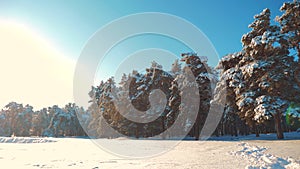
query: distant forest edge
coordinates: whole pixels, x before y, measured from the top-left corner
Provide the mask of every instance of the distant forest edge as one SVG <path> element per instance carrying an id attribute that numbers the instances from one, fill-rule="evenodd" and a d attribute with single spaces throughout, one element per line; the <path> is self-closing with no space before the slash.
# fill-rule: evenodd
<path id="1" fill-rule="evenodd" d="M 248 26 L 252 30 L 241 37 L 243 49 L 238 52 L 224 56 L 215 68 L 209 67 L 205 58 L 193 53 L 185 53 L 181 55 L 181 59 L 174 62 L 170 71 L 164 71 L 161 65 L 153 61 L 151 66 L 143 73 L 135 71 L 127 75 L 125 73 L 117 86 L 113 77 L 92 88 L 89 93 L 90 99 L 90 105 L 87 110 L 70 103 L 62 108 L 54 106 L 37 111 L 33 111 L 33 107 L 29 105 L 24 106 L 15 102 L 11 102 L 0 111 L 0 136 L 7 136 L 84 136 L 88 135 L 97 138 L 111 138 L 123 135 L 138 138 L 155 136 L 173 125 L 176 120 L 183 116 L 188 117 L 180 122 L 177 129 L 198 140 L 208 114 L 217 105 L 224 105 L 223 115 L 216 129 L 212 129 L 214 135 L 229 135 L 233 136 L 266 133 L 275 132 L 279 140 L 284 138 L 283 132 L 294 131 L 300 127 L 300 5 L 298 0 L 286 3 L 280 8 L 282 15 L 275 18 L 275 23 L 271 24 L 271 13 L 269 9 L 265 9 L 259 14 L 254 16 L 254 21 Z M 146 123 L 134 123 L 120 114 L 117 110 L 125 110 L 127 114 L 131 114 L 133 107 L 141 111 L 146 111 L 147 115 L 161 113 L 156 120 Z M 200 105 L 195 120 L 187 114 L 192 111 L 192 107 L 187 107 L 181 103 L 182 91 L 191 86 L 197 87 L 200 103 L 195 97 L 186 97 L 190 103 Z M 165 107 L 155 106 L 151 112 L 147 111 L 151 107 L 149 99 L 151 92 L 156 89 L 161 89 L 167 98 L 154 98 L 160 102 L 166 101 Z M 163 138 L 175 137 L 181 134 L 176 132 L 162 135 Z M 189 71 L 191 71 L 196 81 L 190 81 Z M 87 135 L 83 129 L 87 129 Z"/>

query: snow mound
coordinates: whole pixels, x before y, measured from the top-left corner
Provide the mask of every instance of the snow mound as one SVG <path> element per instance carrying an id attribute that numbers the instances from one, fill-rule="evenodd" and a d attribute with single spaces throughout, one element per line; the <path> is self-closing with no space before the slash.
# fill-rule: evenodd
<path id="1" fill-rule="evenodd" d="M 0 137 L 0 143 L 42 143 L 57 142 L 54 140 L 43 138 L 34 138 L 18 137 Z"/>
<path id="2" fill-rule="evenodd" d="M 251 169 L 272 169 L 270 168 L 281 169 L 285 168 L 290 169 L 299 169 L 300 167 L 300 162 L 295 160 L 291 158 L 285 158 L 277 157 L 273 155 L 266 153 L 267 148 L 264 147 L 252 146 L 247 143 L 241 143 L 237 145 L 242 149 L 240 150 L 235 152 L 231 152 L 231 155 L 241 157 L 249 162 L 249 163 L 246 168 Z"/>

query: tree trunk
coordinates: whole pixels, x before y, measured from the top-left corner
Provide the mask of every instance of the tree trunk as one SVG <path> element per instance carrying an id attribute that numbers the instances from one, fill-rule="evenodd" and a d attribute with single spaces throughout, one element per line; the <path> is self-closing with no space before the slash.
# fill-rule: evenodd
<path id="1" fill-rule="evenodd" d="M 248 126 L 247 126 L 245 126 L 245 134 L 246 136 L 250 134 L 249 131 L 250 133 L 249 128 Z"/>
<path id="2" fill-rule="evenodd" d="M 200 114 L 198 113 L 194 127 L 194 134 L 195 140 L 199 140 L 200 134 Z"/>
<path id="3" fill-rule="evenodd" d="M 136 131 L 135 130 L 135 135 L 136 139 L 139 139 L 140 135 L 140 126 L 141 125 L 137 124 Z"/>
<path id="4" fill-rule="evenodd" d="M 300 46 L 298 45 L 296 45 L 297 52 L 298 56 L 298 63 L 300 63 L 300 59 L 299 61 L 300 57 Z M 299 41 L 298 44 L 300 43 Z"/>
<path id="5" fill-rule="evenodd" d="M 277 135 L 277 139 L 283 139 L 284 137 L 282 128 L 281 123 L 281 114 L 280 113 L 276 113 L 274 117 L 275 121 L 275 126 Z"/>
<path id="6" fill-rule="evenodd" d="M 258 128 L 255 124 L 254 130 L 255 130 L 256 137 L 259 137 L 259 133 Z"/>
<path id="7" fill-rule="evenodd" d="M 237 137 L 238 135 L 237 127 L 235 123 L 234 125 L 234 136 Z"/>
<path id="8" fill-rule="evenodd" d="M 216 132 L 214 132 L 216 137 L 219 137 L 219 127 L 214 131 Z"/>
<path id="9" fill-rule="evenodd" d="M 163 114 L 162 118 L 162 122 L 161 124 L 162 126 L 161 125 L 163 133 L 162 135 L 162 139 L 165 140 L 166 139 L 165 130 L 165 124 L 166 118 Z"/>
<path id="10" fill-rule="evenodd" d="M 225 129 L 224 124 L 222 121 L 221 128 L 221 134 L 220 132 L 221 136 L 224 136 L 224 127 Z"/>
<path id="11" fill-rule="evenodd" d="M 294 73 L 294 77 L 298 85 L 299 87 L 300 85 L 300 78 L 299 80 L 300 74 L 300 70 L 298 69 L 296 69 Z M 300 67 L 300 57 L 298 60 L 298 64 Z"/>

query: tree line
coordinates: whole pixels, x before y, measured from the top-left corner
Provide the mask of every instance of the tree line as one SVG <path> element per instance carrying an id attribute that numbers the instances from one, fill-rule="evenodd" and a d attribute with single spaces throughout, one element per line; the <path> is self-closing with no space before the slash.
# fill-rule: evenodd
<path id="1" fill-rule="evenodd" d="M 284 138 L 283 131 L 293 131 L 300 127 L 300 24 L 300 6 L 298 0 L 291 2 L 284 3 L 280 10 L 284 13 L 275 18 L 276 23 L 272 23 L 270 10 L 266 9 L 254 17 L 254 21 L 248 27 L 252 29 L 242 37 L 242 50 L 225 56 L 220 60 L 218 65 L 214 68 L 208 66 L 206 57 L 200 57 L 195 53 L 185 53 L 181 55 L 181 59 L 175 61 L 169 71 L 164 71 L 161 65 L 153 61 L 150 67 L 143 73 L 134 70 L 129 74 L 125 74 L 117 85 L 113 77 L 93 87 L 89 93 L 90 99 L 90 105 L 86 110 L 71 103 L 62 108 L 55 106 L 34 111 L 32 106 L 11 102 L 0 111 L 0 136 L 83 136 L 112 138 L 124 135 L 137 138 L 148 137 L 159 135 L 163 138 L 174 137 L 185 135 L 199 139 L 201 131 L 207 118 L 209 111 L 214 111 L 214 107 L 218 105 L 224 105 L 222 117 L 213 133 L 215 135 L 243 135 L 276 132 L 278 140 Z M 168 129 L 172 129 L 170 133 Z"/>
<path id="2" fill-rule="evenodd" d="M 83 125 L 89 121 L 83 121 L 88 119 L 88 115 L 85 110 L 81 107 L 76 106 L 73 102 L 66 105 L 62 108 L 56 105 L 36 111 L 34 111 L 32 106 L 20 104 L 15 102 L 9 102 L 0 112 L 0 136 L 44 136 L 51 137 L 74 136 L 86 136 L 86 135 L 81 125 Z M 79 119 L 81 120 L 81 124 L 80 123 Z"/>

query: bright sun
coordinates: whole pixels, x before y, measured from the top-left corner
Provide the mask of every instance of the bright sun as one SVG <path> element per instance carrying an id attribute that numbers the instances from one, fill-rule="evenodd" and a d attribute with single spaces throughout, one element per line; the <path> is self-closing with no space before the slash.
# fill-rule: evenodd
<path id="1" fill-rule="evenodd" d="M 36 108 L 41 108 L 47 106 L 51 106 L 55 104 L 63 105 L 73 101 L 73 96 L 72 92 L 73 82 L 74 62 L 64 56 L 59 52 L 44 38 L 30 28 L 18 23 L 10 21 L 0 20 L 0 84 L 0 109 L 11 101 L 19 102 L 24 104 L 28 103 Z"/>

